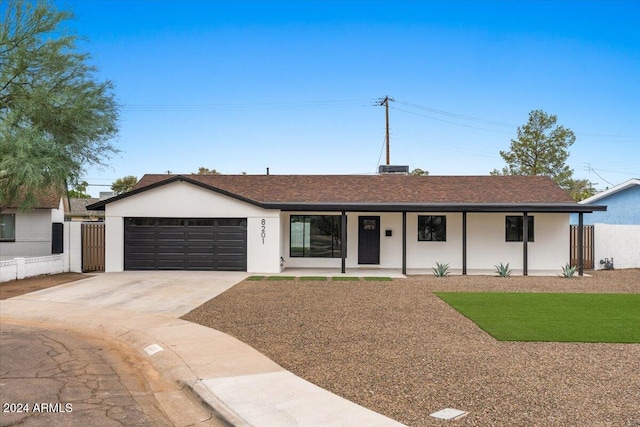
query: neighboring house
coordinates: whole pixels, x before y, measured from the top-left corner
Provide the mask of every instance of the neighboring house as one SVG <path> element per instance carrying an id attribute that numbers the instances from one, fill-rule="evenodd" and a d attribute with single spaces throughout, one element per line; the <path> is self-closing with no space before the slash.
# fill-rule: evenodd
<path id="1" fill-rule="evenodd" d="M 344 272 L 346 268 L 380 268 L 429 270 L 439 261 L 465 274 L 469 271 L 491 273 L 501 261 L 526 274 L 530 271 L 557 271 L 569 261 L 569 214 L 605 210 L 605 206 L 579 205 L 549 178 L 536 176 L 419 176 L 382 174 L 370 176 L 344 175 L 145 175 L 132 191 L 88 206 L 92 210 L 105 209 L 106 237 L 106 271 L 179 269 L 206 270 L 239 270 L 254 273 L 279 273 L 283 262 L 287 268 L 334 268 Z"/>
<path id="2" fill-rule="evenodd" d="M 593 225 L 593 241 L 594 267 L 598 269 L 605 268 L 607 260 L 613 260 L 613 268 L 640 268 L 640 179 L 632 179 L 606 190 L 580 202 L 581 205 L 589 206 L 607 204 L 607 212 L 598 211 L 584 215 L 584 225 Z M 577 216 L 571 218 L 572 224 L 578 224 Z"/>
<path id="3" fill-rule="evenodd" d="M 51 191 L 41 198 L 33 209 L 23 210 L 13 207 L 5 209 L 0 212 L 0 259 L 9 259 L 17 257 L 35 257 L 63 253 L 63 246 L 64 212 L 69 209 L 67 197 L 59 192 Z"/>
<path id="4" fill-rule="evenodd" d="M 104 210 L 88 210 L 87 206 L 109 198 L 115 195 L 115 192 L 99 192 L 99 198 L 70 198 L 69 200 L 70 210 L 65 213 L 65 220 L 70 221 L 104 221 Z"/>
<path id="5" fill-rule="evenodd" d="M 94 210 L 87 210 L 86 206 L 99 202 L 101 198 L 69 198 L 70 211 L 65 213 L 65 221 L 100 221 L 104 220 L 104 211 Z"/>
<path id="6" fill-rule="evenodd" d="M 584 215 L 584 225 L 600 223 L 605 224 L 631 225 L 629 224 L 640 225 L 640 179 L 635 178 L 615 186 L 579 202 L 584 205 L 607 205 L 607 212 L 599 211 Z M 571 220 L 571 224 L 578 224 L 578 219 L 577 215 L 572 215 Z"/>

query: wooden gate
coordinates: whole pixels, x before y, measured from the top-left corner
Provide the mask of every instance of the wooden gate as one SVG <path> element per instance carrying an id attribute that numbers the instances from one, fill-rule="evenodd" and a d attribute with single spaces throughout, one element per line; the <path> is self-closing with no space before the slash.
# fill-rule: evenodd
<path id="1" fill-rule="evenodd" d="M 594 269 L 594 225 L 583 225 L 583 269 Z M 579 232 L 579 225 L 570 225 L 570 254 L 571 266 L 578 266 L 579 250 L 578 242 Z"/>
<path id="2" fill-rule="evenodd" d="M 82 268 L 83 272 L 101 271 L 105 271 L 105 224 L 102 222 L 95 222 L 91 223 L 83 223 L 81 227 L 82 245 Z"/>

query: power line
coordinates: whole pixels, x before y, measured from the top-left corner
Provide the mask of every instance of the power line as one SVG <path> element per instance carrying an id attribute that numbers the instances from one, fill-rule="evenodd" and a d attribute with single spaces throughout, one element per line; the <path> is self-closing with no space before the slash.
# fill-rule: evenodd
<path id="1" fill-rule="evenodd" d="M 400 111 L 419 116 L 443 122 L 471 128 L 492 132 L 510 135 L 513 135 L 513 132 L 507 132 L 493 129 L 489 129 L 471 125 L 461 123 L 443 119 L 418 113 L 411 111 L 402 109 L 395 107 L 389 107 L 395 110 Z"/>
<path id="2" fill-rule="evenodd" d="M 438 114 L 444 115 L 455 118 L 483 123 L 496 126 L 512 128 L 516 128 L 518 126 L 513 124 L 470 116 L 449 112 L 429 107 L 402 101 L 398 101 L 398 104 L 406 105 L 406 106 Z"/>
<path id="3" fill-rule="evenodd" d="M 127 111 L 165 111 L 169 112 L 174 111 L 271 111 L 307 108 L 324 109 L 340 107 L 358 106 L 363 107 L 370 105 L 372 99 L 347 99 L 345 100 L 340 100 L 285 102 L 242 103 L 197 104 L 124 104 L 123 109 Z"/>
<path id="4" fill-rule="evenodd" d="M 592 168 L 590 163 L 588 164 L 587 165 L 587 169 L 590 174 L 592 172 L 602 180 L 608 184 L 612 186 L 614 186 L 615 185 L 605 179 L 600 175 Z"/>

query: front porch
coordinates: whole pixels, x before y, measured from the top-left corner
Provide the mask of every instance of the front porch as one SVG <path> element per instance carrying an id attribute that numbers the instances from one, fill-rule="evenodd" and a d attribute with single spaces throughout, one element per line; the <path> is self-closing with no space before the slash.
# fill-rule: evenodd
<path id="1" fill-rule="evenodd" d="M 432 275 L 436 263 L 449 264 L 449 275 L 475 275 L 496 276 L 494 265 L 510 263 L 513 276 L 555 276 L 562 273 L 562 266 L 569 262 L 568 239 L 568 212 L 519 212 L 515 207 L 510 207 L 487 211 L 478 208 L 474 211 L 368 211 L 328 211 L 282 212 L 280 223 L 282 234 L 281 247 L 283 275 L 355 276 L 362 277 L 382 276 L 391 277 L 405 277 L 409 275 Z M 520 229 L 509 226 L 519 224 Z"/>

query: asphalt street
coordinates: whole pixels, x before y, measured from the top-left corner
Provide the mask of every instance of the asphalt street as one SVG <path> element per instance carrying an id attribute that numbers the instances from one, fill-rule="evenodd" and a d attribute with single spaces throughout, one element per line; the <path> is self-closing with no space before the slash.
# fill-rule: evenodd
<path id="1" fill-rule="evenodd" d="M 10 324 L 3 322 L 0 327 L 0 426 L 161 426 L 174 425 L 162 409 L 153 392 L 170 389 L 173 385 L 165 381 L 129 350 L 115 343 L 98 339 L 67 330 L 55 329 L 45 329 L 32 325 Z"/>

